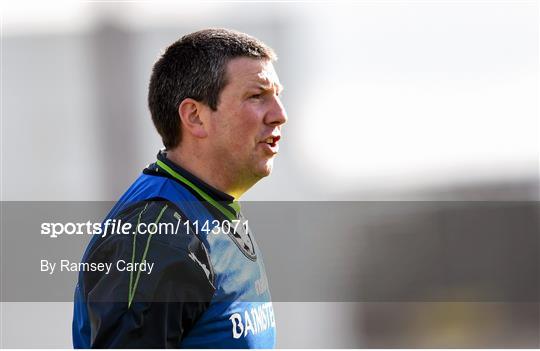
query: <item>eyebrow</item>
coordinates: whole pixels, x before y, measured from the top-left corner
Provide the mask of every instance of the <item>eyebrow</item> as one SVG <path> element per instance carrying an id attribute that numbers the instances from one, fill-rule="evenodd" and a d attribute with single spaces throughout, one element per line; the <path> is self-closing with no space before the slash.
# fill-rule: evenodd
<path id="1" fill-rule="evenodd" d="M 279 83 L 270 83 L 265 81 L 263 84 L 263 81 L 257 81 L 255 84 L 257 89 L 264 90 L 274 90 L 272 89 L 275 85 L 277 88 L 277 90 L 278 94 L 283 92 L 284 88 L 284 86 Z"/>

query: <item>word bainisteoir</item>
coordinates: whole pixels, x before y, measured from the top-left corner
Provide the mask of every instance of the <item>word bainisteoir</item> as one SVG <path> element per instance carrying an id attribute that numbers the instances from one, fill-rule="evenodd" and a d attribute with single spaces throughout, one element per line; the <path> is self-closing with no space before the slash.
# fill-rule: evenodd
<path id="1" fill-rule="evenodd" d="M 65 223 L 55 222 L 47 222 L 41 223 L 41 235 L 46 235 L 52 238 L 56 238 L 62 235 L 98 235 L 104 237 L 108 235 L 112 235 L 147 234 L 151 235 L 160 234 L 193 234 L 197 235 L 204 234 L 208 235 L 210 234 L 215 235 L 224 234 L 228 235 L 240 231 L 248 231 L 248 220 L 232 220 L 218 221 L 220 220 L 192 221 L 182 220 L 179 217 L 177 223 L 138 223 L 136 226 L 128 222 L 124 222 L 120 219 L 107 219 L 106 221 L 98 223 L 89 221 L 85 222 L 69 222 Z"/>

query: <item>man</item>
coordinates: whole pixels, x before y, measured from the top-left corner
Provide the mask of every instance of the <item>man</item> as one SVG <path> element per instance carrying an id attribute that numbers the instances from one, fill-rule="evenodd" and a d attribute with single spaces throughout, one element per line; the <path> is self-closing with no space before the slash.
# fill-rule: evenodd
<path id="1" fill-rule="evenodd" d="M 225 29 L 206 29 L 185 36 L 170 46 L 154 65 L 149 87 L 149 107 L 154 124 L 164 143 L 165 150 L 159 152 L 156 162 L 148 166 L 121 198 L 103 223 L 130 223 L 137 229 L 129 235 L 108 235 L 94 236 L 83 257 L 83 262 L 111 264 L 112 268 L 108 274 L 98 271 L 84 271 L 80 273 L 75 295 L 73 339 L 75 348 L 157 348 L 174 347 L 197 348 L 270 348 L 275 346 L 275 322 L 262 257 L 247 223 L 241 213 L 237 199 L 258 181 L 271 172 L 286 114 L 278 95 L 282 89 L 272 63 L 276 58 L 272 49 L 256 39 L 245 34 Z M 152 225 L 169 229 L 167 233 L 142 231 Z"/>

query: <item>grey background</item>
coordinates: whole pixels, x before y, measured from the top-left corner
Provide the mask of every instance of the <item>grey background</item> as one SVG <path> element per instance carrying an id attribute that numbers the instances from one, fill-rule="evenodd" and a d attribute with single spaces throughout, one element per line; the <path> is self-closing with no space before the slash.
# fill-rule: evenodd
<path id="1" fill-rule="evenodd" d="M 270 4 L 214 3 L 173 5 L 165 3 L 71 3 L 2 1 L 1 201 L 113 201 L 154 157 L 161 145 L 152 127 L 145 103 L 149 71 L 160 50 L 186 32 L 209 26 L 226 26 L 247 32 L 273 45 L 281 59 L 275 66 L 286 89 L 282 99 L 290 115 L 273 175 L 253 188 L 243 200 L 268 201 L 464 200 L 471 201 L 538 200 L 538 3 L 534 1 L 480 1 L 468 2 L 428 1 Z M 411 303 L 277 302 L 278 347 L 538 347 L 538 303 Z M 1 303 L 0 316 L 0 346 L 11 348 L 70 348 L 71 303 Z M 370 228 L 385 228 L 386 235 L 371 237 L 366 243 L 335 242 L 347 258 L 359 256 L 364 264 L 384 254 L 411 257 L 407 247 L 424 248 L 427 256 L 411 256 L 431 262 L 437 252 L 414 241 L 418 234 L 394 226 L 390 218 L 381 217 Z M 413 212 L 407 213 L 407 228 L 429 228 L 434 216 Z M 260 218 L 252 222 L 264 251 L 272 250 L 273 240 L 259 234 Z M 280 263 L 268 261 L 269 274 L 280 277 Z M 502 246 L 499 252 L 513 252 L 511 247 Z M 21 248 L 1 247 L 20 254 Z M 361 247 L 374 247 L 375 251 L 362 252 Z M 391 263 L 383 259 L 379 268 Z M 0 266 L 10 265 L 2 258 Z"/>

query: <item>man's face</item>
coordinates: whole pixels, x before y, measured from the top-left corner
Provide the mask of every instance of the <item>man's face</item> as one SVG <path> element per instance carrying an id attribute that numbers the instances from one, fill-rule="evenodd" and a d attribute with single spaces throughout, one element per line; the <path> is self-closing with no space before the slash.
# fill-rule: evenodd
<path id="1" fill-rule="evenodd" d="M 212 110 L 208 132 L 213 152 L 228 174 L 234 174 L 240 184 L 254 182 L 270 174 L 273 164 L 273 160 L 278 151 L 278 142 L 281 136 L 281 127 L 287 120 L 286 113 L 278 96 L 282 89 L 272 63 L 268 60 L 255 59 L 242 57 L 233 59 L 228 63 L 226 71 L 227 84 L 221 92 L 216 112 Z"/>

